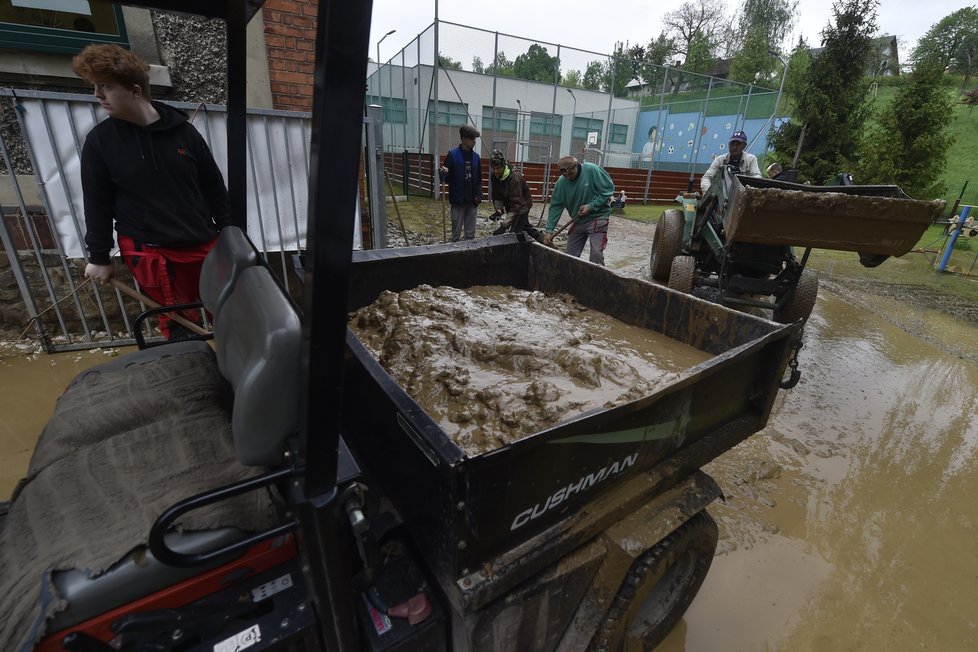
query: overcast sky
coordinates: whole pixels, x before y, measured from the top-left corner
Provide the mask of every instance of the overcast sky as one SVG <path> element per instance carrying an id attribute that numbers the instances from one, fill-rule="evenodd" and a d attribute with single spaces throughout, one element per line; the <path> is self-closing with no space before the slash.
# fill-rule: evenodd
<path id="1" fill-rule="evenodd" d="M 613 2 L 566 0 L 559 2 L 540 2 L 532 0 L 492 0 L 485 2 L 442 0 L 438 5 L 438 13 L 441 20 L 601 53 L 611 53 L 616 41 L 645 44 L 662 30 L 662 16 L 680 6 L 684 0 L 617 0 Z M 388 30 L 397 29 L 381 44 L 380 57 L 385 62 L 434 21 L 436 0 L 373 0 L 370 56 L 375 59 L 378 41 Z M 903 63 L 919 37 L 943 17 L 972 3 L 965 0 L 881 0 L 877 20 L 881 33 L 899 37 L 900 58 Z M 802 34 L 813 47 L 821 44 L 820 32 L 831 20 L 832 0 L 800 0 L 799 16 L 790 46 Z M 471 61 L 461 61 L 467 69 Z M 728 6 L 741 3 L 728 1 Z"/>

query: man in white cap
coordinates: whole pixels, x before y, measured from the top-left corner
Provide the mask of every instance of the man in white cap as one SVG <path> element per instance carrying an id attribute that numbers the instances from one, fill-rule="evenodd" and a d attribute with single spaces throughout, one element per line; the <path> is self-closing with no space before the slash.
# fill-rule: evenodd
<path id="1" fill-rule="evenodd" d="M 728 153 L 714 158 L 708 170 L 702 177 L 700 183 L 701 191 L 704 195 L 710 187 L 715 176 L 723 166 L 728 165 L 736 168 L 735 173 L 758 177 L 762 177 L 757 158 L 754 154 L 743 152 L 747 144 L 747 136 L 745 132 L 738 130 L 733 133 L 728 144 Z"/>

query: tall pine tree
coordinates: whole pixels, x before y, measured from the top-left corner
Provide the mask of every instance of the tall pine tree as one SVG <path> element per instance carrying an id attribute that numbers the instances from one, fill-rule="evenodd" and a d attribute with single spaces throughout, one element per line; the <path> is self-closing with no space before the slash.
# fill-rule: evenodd
<path id="1" fill-rule="evenodd" d="M 823 48 L 813 53 L 810 65 L 796 85 L 788 86 L 791 96 L 792 120 L 773 133 L 772 142 L 778 160 L 792 160 L 803 129 L 804 135 L 798 165 L 800 179 L 821 185 L 840 172 L 851 171 L 857 158 L 859 144 L 870 109 L 867 98 L 865 77 L 869 56 L 873 50 L 878 0 L 837 0 L 833 5 L 834 24 L 829 24 L 823 31 Z"/>
<path id="2" fill-rule="evenodd" d="M 892 99 L 882 111 L 876 123 L 868 130 L 860 148 L 861 160 L 858 175 L 859 182 L 870 184 L 897 184 L 910 196 L 920 199 L 942 198 L 947 188 L 941 177 L 946 167 L 948 151 L 953 141 L 949 128 L 953 114 L 952 97 L 942 83 L 943 65 L 937 56 L 919 61 Z"/>

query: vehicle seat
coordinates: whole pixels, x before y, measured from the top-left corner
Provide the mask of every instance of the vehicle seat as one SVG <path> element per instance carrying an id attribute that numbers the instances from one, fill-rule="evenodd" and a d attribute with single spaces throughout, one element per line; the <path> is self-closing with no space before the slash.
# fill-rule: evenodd
<path id="1" fill-rule="evenodd" d="M 236 226 L 226 226 L 220 231 L 215 246 L 204 260 L 201 270 L 199 293 L 203 307 L 213 314 L 218 311 L 230 294 L 238 277 L 244 269 L 258 265 L 260 260 L 257 251 L 242 229 Z"/>
<path id="2" fill-rule="evenodd" d="M 94 442 L 42 469 L 20 487 L 0 534 L 27 531 L 36 547 L 22 554 L 33 562 L 20 569 L 26 580 L 13 586 L 41 587 L 48 573 L 69 606 L 51 620 L 46 631 L 55 632 L 166 587 L 186 576 L 186 572 L 157 563 L 145 547 L 152 522 L 168 507 L 184 499 L 256 474 L 246 467 L 275 466 L 283 460 L 286 441 L 298 428 L 301 327 L 296 309 L 265 266 L 253 266 L 243 270 L 215 317 L 217 358 L 210 358 L 211 375 L 235 391 L 229 414 L 221 398 L 208 410 L 208 429 L 194 428 L 199 413 L 186 415 L 191 426 L 180 431 L 184 438 L 171 434 L 167 424 L 156 429 L 167 436 L 140 430 L 138 444 L 124 446 L 126 457 L 90 470 L 90 460 L 101 450 L 118 451 L 128 432 Z M 263 492 L 253 492 L 187 515 L 167 537 L 168 546 L 179 551 L 193 551 L 241 539 L 242 531 L 265 530 L 280 520 L 269 497 Z M 151 468 L 154 479 L 131 480 L 124 501 L 100 490 L 112 484 L 112 477 L 87 486 L 73 486 L 71 480 L 95 473 L 131 472 Z M 34 524 L 29 506 L 40 499 L 66 508 L 46 525 Z M 127 365 L 118 374 L 105 374 L 92 382 L 118 383 L 121 390 L 142 365 Z M 35 603 L 26 608 L 40 609 L 41 597 L 28 591 L 15 599 Z M 216 478 L 199 471 L 205 463 L 214 465 Z M 65 392 L 86 392 L 91 388 L 79 382 Z M 207 460 L 197 459 L 196 452 L 217 453 Z M 214 425 L 215 414 L 223 414 L 223 426 Z M 72 532 L 75 539 L 58 538 L 60 532 Z M 105 531 L 117 534 L 106 541 L 99 539 Z M 168 424 L 173 414 L 160 414 L 158 418 Z M 161 478 L 171 479 L 167 487 L 154 481 Z M 0 611 L 9 606 L 0 595 Z M 81 501 L 85 510 L 70 507 Z M 79 569 L 52 572 L 52 568 Z"/>
<path id="3" fill-rule="evenodd" d="M 254 466 L 274 466 L 281 463 L 285 450 L 285 440 L 298 429 L 300 399 L 299 392 L 301 345 L 301 323 L 295 308 L 265 267 L 253 267 L 243 271 L 234 290 L 222 307 L 220 319 L 216 322 L 217 364 L 222 374 L 230 383 L 234 392 L 232 430 L 237 457 L 242 464 Z"/>

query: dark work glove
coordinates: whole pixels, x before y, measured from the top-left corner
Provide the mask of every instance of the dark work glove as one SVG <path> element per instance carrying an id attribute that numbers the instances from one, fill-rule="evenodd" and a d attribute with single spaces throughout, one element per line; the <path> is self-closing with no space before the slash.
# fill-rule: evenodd
<path id="1" fill-rule="evenodd" d="M 500 211 L 496 211 L 489 216 L 489 219 L 494 222 L 500 220 L 501 218 L 502 213 Z"/>

